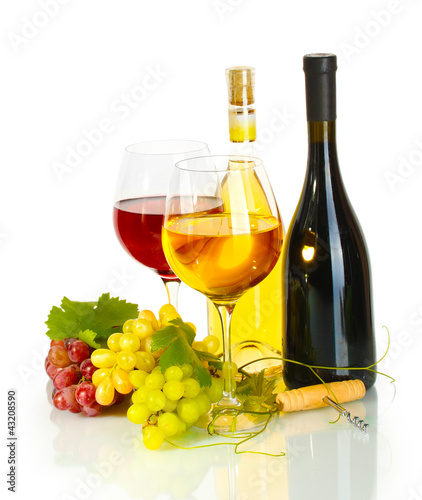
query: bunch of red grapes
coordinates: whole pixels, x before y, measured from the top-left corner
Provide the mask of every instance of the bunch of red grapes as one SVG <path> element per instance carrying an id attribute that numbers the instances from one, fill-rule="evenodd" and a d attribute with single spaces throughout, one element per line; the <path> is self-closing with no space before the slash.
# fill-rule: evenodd
<path id="1" fill-rule="evenodd" d="M 83 413 L 90 417 L 99 415 L 102 410 L 102 406 L 96 401 L 95 396 L 96 388 L 92 383 L 92 375 L 97 369 L 92 363 L 90 359 L 91 349 L 86 343 L 78 339 L 72 338 L 67 338 L 63 340 L 51 340 L 50 349 L 46 358 L 45 365 L 46 371 L 48 375 L 53 381 L 54 388 L 52 393 L 53 403 L 56 408 L 63 411 L 67 410 L 73 413 Z"/>

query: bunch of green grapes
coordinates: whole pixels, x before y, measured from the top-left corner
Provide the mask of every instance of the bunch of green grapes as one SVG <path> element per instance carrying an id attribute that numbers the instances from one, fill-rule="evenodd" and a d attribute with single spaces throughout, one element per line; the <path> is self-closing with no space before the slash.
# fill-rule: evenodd
<path id="1" fill-rule="evenodd" d="M 163 374 L 160 366 L 155 367 L 149 375 L 146 371 L 140 370 L 131 373 L 131 379 L 136 389 L 132 396 L 132 403 L 127 412 L 128 419 L 132 422 L 143 426 L 143 442 L 147 449 L 154 450 L 160 448 L 165 438 L 180 436 L 202 416 L 209 412 L 212 403 L 218 402 L 222 398 L 223 388 L 220 379 L 213 378 L 211 387 L 201 387 L 198 381 L 193 376 L 193 369 L 191 365 L 169 366 Z"/>
<path id="2" fill-rule="evenodd" d="M 96 387 L 95 397 L 97 402 L 104 406 L 111 405 L 119 394 L 130 394 L 135 388 L 127 415 L 130 421 L 143 426 L 143 442 L 148 449 L 158 449 L 165 438 L 181 435 L 203 415 L 209 412 L 212 403 L 218 402 L 222 398 L 223 388 L 220 379 L 213 378 L 211 387 L 202 387 L 193 375 L 192 365 L 171 366 L 162 373 L 161 366 L 156 366 L 163 351 L 151 352 L 151 338 L 156 331 L 168 325 L 170 321 L 180 316 L 172 305 L 168 304 L 161 307 L 158 321 L 153 312 L 146 310 L 141 311 L 137 319 L 126 320 L 120 333 L 114 333 L 108 338 L 107 345 L 108 349 L 97 349 L 91 355 L 92 364 L 97 368 L 93 375 L 92 382 Z M 220 342 L 216 336 L 208 336 L 202 341 L 194 342 L 192 346 L 196 350 L 214 353 L 219 349 Z M 196 332 L 196 327 L 191 323 L 187 323 Z"/>
<path id="3" fill-rule="evenodd" d="M 159 329 L 159 325 L 154 313 L 148 310 L 140 311 L 138 319 L 130 319 L 125 322 L 122 328 L 122 332 L 112 334 L 107 341 L 107 349 L 96 349 L 91 355 L 91 363 L 98 368 L 95 372 L 92 381 L 96 388 L 95 397 L 97 402 L 104 406 L 110 405 L 119 394 L 125 395 L 131 393 L 134 387 L 133 380 L 136 380 L 136 371 L 150 373 L 156 365 L 156 360 L 162 352 L 151 352 L 151 338 L 155 331 Z"/>

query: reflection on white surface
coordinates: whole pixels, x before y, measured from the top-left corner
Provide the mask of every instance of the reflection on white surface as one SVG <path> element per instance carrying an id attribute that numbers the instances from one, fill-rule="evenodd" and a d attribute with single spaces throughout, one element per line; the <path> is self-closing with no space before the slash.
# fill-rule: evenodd
<path id="1" fill-rule="evenodd" d="M 245 444 L 241 449 L 273 453 L 285 452 L 286 456 L 278 458 L 252 454 L 236 455 L 230 445 L 181 451 L 166 444 L 158 451 L 147 451 L 139 439 L 140 427 L 130 423 L 126 418 L 124 405 L 95 419 L 51 409 L 51 419 L 58 431 L 54 439 L 57 467 L 75 467 L 74 483 L 63 485 L 63 496 L 70 499 L 99 498 L 103 500 L 132 498 L 150 500 L 154 499 L 249 500 L 285 500 L 323 499 L 370 500 L 376 498 L 377 480 L 377 394 L 373 388 L 362 401 L 344 404 L 351 413 L 365 419 L 371 426 L 367 435 L 342 418 L 337 424 L 329 424 L 339 415 L 331 408 L 279 415 L 261 436 Z M 229 440 L 211 437 L 201 430 L 191 431 L 176 442 L 183 446 L 194 446 Z"/>
<path id="2" fill-rule="evenodd" d="M 375 388 L 366 395 L 365 400 L 344 404 L 353 416 L 357 415 L 371 425 L 367 435 L 342 417 L 336 425 L 328 422 L 337 418 L 338 414 L 330 408 L 326 408 L 310 412 L 303 412 L 296 415 L 285 415 L 279 422 L 279 428 L 284 430 L 286 434 L 288 461 L 288 499 L 304 499 L 312 496 L 313 499 L 336 500 L 340 498 L 347 500 L 370 500 L 376 498 L 377 478 L 377 433 L 375 427 L 377 412 L 377 394 Z"/>

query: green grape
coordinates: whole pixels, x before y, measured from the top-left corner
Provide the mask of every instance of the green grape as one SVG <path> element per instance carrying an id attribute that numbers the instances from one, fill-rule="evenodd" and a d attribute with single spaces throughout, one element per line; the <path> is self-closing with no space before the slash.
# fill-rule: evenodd
<path id="1" fill-rule="evenodd" d="M 98 387 L 101 382 L 106 379 L 110 377 L 110 369 L 108 368 L 100 368 L 102 369 L 98 369 L 93 373 L 92 378 L 92 382 L 94 386 Z"/>
<path id="2" fill-rule="evenodd" d="M 132 328 L 134 320 L 135 319 L 127 319 L 123 325 L 122 329 L 123 333 L 132 333 Z"/>
<path id="3" fill-rule="evenodd" d="M 120 345 L 120 338 L 124 335 L 121 333 L 113 333 L 107 340 L 107 347 L 111 350 L 115 352 L 117 352 L 121 350 Z"/>
<path id="4" fill-rule="evenodd" d="M 200 341 L 194 341 L 192 344 L 192 348 L 198 351 L 204 352 L 208 352 L 208 348 L 206 344 L 204 342 Z"/>
<path id="5" fill-rule="evenodd" d="M 164 440 L 164 435 L 163 430 L 155 426 L 149 425 L 143 429 L 143 442 L 146 448 L 151 450 L 155 450 L 161 447 Z"/>
<path id="6" fill-rule="evenodd" d="M 175 411 L 177 407 L 178 401 L 178 400 L 175 401 L 168 399 L 167 398 L 165 406 L 163 407 L 163 411 L 169 413 Z"/>
<path id="7" fill-rule="evenodd" d="M 116 353 L 108 349 L 95 349 L 91 355 L 91 361 L 95 367 L 100 368 L 109 368 L 113 367 L 116 361 Z"/>
<path id="8" fill-rule="evenodd" d="M 183 371 L 180 367 L 176 366 L 171 366 L 165 370 L 164 375 L 166 381 L 175 380 L 181 381 L 184 377 L 184 375 Z"/>
<path id="9" fill-rule="evenodd" d="M 167 398 L 171 400 L 176 401 L 182 398 L 185 392 L 185 387 L 184 385 L 181 381 L 177 380 L 168 380 L 163 387 L 163 392 Z"/>
<path id="10" fill-rule="evenodd" d="M 137 389 L 144 385 L 145 384 L 145 380 L 148 375 L 147 371 L 141 370 L 132 370 L 129 374 L 129 379 L 133 386 Z"/>
<path id="11" fill-rule="evenodd" d="M 115 388 L 120 394 L 128 394 L 133 391 L 133 386 L 129 379 L 128 373 L 124 370 L 120 368 L 116 368 L 112 374 L 112 381 Z"/>
<path id="12" fill-rule="evenodd" d="M 138 351 L 140 347 L 140 339 L 133 333 L 125 333 L 120 339 L 120 346 L 121 350 L 127 351 L 134 352 Z"/>
<path id="13" fill-rule="evenodd" d="M 145 319 L 136 319 L 132 325 L 132 329 L 133 333 L 137 335 L 140 341 L 141 340 L 151 337 L 154 333 L 154 329 L 150 321 L 149 321 Z"/>
<path id="14" fill-rule="evenodd" d="M 143 424 L 151 416 L 152 412 L 145 403 L 137 403 L 132 405 L 128 408 L 127 415 L 128 419 L 133 423 L 138 424 Z"/>
<path id="15" fill-rule="evenodd" d="M 187 424 L 192 424 L 198 419 L 200 415 L 199 410 L 199 406 L 194 400 L 190 399 L 183 398 L 179 402 L 177 406 L 177 412 L 181 419 Z"/>
<path id="16" fill-rule="evenodd" d="M 178 420 L 178 430 L 175 436 L 179 436 L 183 435 L 186 431 L 187 430 L 187 426 L 185 422 L 180 418 Z"/>
<path id="17" fill-rule="evenodd" d="M 109 406 L 113 401 L 115 394 L 115 389 L 113 384 L 110 378 L 107 378 L 101 382 L 97 388 L 95 394 L 96 402 L 103 406 Z"/>
<path id="18" fill-rule="evenodd" d="M 200 392 L 200 387 L 199 382 L 192 378 L 186 378 L 182 380 L 182 384 L 184 385 L 184 397 L 187 398 L 193 398 L 199 394 Z"/>
<path id="19" fill-rule="evenodd" d="M 211 408 L 211 402 L 209 396 L 204 392 L 203 392 L 191 399 L 194 401 L 198 404 L 199 412 L 200 416 L 205 414 L 209 412 Z"/>
<path id="20" fill-rule="evenodd" d="M 163 432 L 165 437 L 169 437 L 173 436 L 178 432 L 179 426 L 179 418 L 173 413 L 162 413 L 158 418 L 157 422 L 158 426 Z"/>
<path id="21" fill-rule="evenodd" d="M 139 351 L 135 353 L 137 360 L 136 364 L 136 368 L 139 370 L 143 370 L 149 373 L 150 373 L 155 366 L 156 362 L 154 357 L 151 353 L 143 351 Z"/>
<path id="22" fill-rule="evenodd" d="M 145 386 L 150 390 L 161 390 L 166 382 L 164 377 L 161 373 L 155 372 L 148 375 L 145 380 Z"/>
<path id="23" fill-rule="evenodd" d="M 118 353 L 117 354 L 116 358 L 118 366 L 124 370 L 128 371 L 133 370 L 136 364 L 137 359 L 135 354 L 133 352 L 129 351 L 122 351 Z"/>
<path id="24" fill-rule="evenodd" d="M 146 402 L 147 407 L 153 412 L 157 412 L 163 409 L 165 405 L 166 401 L 166 397 L 161 390 L 153 390 L 149 392 L 148 391 Z"/>
<path id="25" fill-rule="evenodd" d="M 193 373 L 193 368 L 192 366 L 187 364 L 183 364 L 181 367 L 181 368 L 183 372 L 183 378 L 190 378 Z"/>
<path id="26" fill-rule="evenodd" d="M 222 399 L 223 395 L 223 384 L 221 379 L 217 378 L 212 378 L 212 383 L 211 387 L 207 387 L 203 393 L 207 394 L 211 402 L 212 403 L 216 403 L 218 402 Z"/>
<path id="27" fill-rule="evenodd" d="M 197 333 L 197 329 L 195 325 L 194 324 L 190 322 L 186 322 L 185 324 L 191 327 L 195 334 Z"/>
<path id="28" fill-rule="evenodd" d="M 148 320 L 151 324 L 152 327 L 156 332 L 159 328 L 158 322 L 157 320 L 154 313 L 152 311 L 148 310 L 143 310 L 138 314 L 138 319 L 143 319 Z"/>
<path id="29" fill-rule="evenodd" d="M 209 352 L 211 353 L 215 353 L 219 350 L 220 346 L 220 342 L 219 338 L 214 335 L 209 335 L 204 338 L 202 342 L 207 346 Z"/>
<path id="30" fill-rule="evenodd" d="M 144 384 L 143 386 L 136 390 L 132 395 L 132 402 L 136 404 L 141 403 L 146 403 L 148 393 L 150 392 L 147 387 Z"/>
<path id="31" fill-rule="evenodd" d="M 157 373 L 155 372 L 162 373 L 162 371 L 161 366 L 158 365 L 156 366 L 152 369 L 151 373 Z"/>
<path id="32" fill-rule="evenodd" d="M 162 306 L 159 311 L 159 319 L 162 321 L 164 317 L 168 315 L 172 316 L 172 317 L 176 315 L 179 317 L 180 317 L 177 312 L 176 308 L 171 304 L 166 304 Z"/>

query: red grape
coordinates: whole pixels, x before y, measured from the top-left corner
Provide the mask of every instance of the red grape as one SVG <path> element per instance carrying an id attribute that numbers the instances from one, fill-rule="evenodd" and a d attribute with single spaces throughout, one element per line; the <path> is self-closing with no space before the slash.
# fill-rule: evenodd
<path id="1" fill-rule="evenodd" d="M 88 345 L 84 342 L 80 340 L 74 340 L 70 345 L 68 349 L 68 354 L 71 361 L 75 363 L 80 363 L 86 359 L 90 357 L 90 350 Z"/>
<path id="2" fill-rule="evenodd" d="M 62 371 L 64 369 L 59 367 L 58 367 L 50 363 L 47 369 L 47 373 L 50 378 L 50 379 L 54 380 L 54 379 L 58 372 Z"/>
<path id="3" fill-rule="evenodd" d="M 70 345 L 76 340 L 78 339 L 70 337 L 64 340 L 64 347 L 66 347 L 66 349 L 69 349 Z"/>
<path id="4" fill-rule="evenodd" d="M 50 345 L 50 347 L 57 346 L 65 347 L 65 344 L 63 340 L 51 340 Z"/>
<path id="5" fill-rule="evenodd" d="M 80 407 L 75 398 L 76 385 L 72 385 L 59 390 L 58 390 L 54 396 L 53 401 L 55 407 L 60 410 L 68 410 L 74 413 L 78 413 L 81 411 Z"/>
<path id="6" fill-rule="evenodd" d="M 116 394 L 116 399 L 113 404 L 117 405 L 120 404 L 125 400 L 126 396 L 127 395 L 119 393 L 116 391 L 115 390 Z"/>
<path id="7" fill-rule="evenodd" d="M 47 372 L 49 365 L 50 367 L 51 363 L 48 358 L 48 355 L 45 360 L 45 369 L 48 374 L 48 370 Z"/>
<path id="8" fill-rule="evenodd" d="M 92 380 L 92 376 L 94 372 L 98 369 L 92 363 L 91 359 L 86 359 L 80 364 L 80 368 L 82 376 L 86 379 L 90 381 Z"/>
<path id="9" fill-rule="evenodd" d="M 76 401 L 67 409 L 72 413 L 81 413 L 82 409 L 82 407 Z"/>
<path id="10" fill-rule="evenodd" d="M 81 407 L 77 401 L 76 402 L 75 394 L 77 387 L 77 385 L 71 385 L 61 390 L 64 391 L 68 391 L 66 395 L 68 402 L 68 410 L 73 413 L 80 413 L 81 411 Z"/>
<path id="11" fill-rule="evenodd" d="M 76 401 L 82 406 L 89 406 L 95 402 L 95 397 L 96 387 L 92 383 L 88 382 L 83 382 L 76 388 L 75 395 Z"/>
<path id="12" fill-rule="evenodd" d="M 68 352 L 64 346 L 54 345 L 56 346 L 51 347 L 48 354 L 48 358 L 51 363 L 56 366 L 63 368 L 68 366 L 72 363 L 69 357 Z"/>
<path id="13" fill-rule="evenodd" d="M 79 369 L 78 365 L 72 365 L 65 368 L 60 371 L 54 378 L 53 383 L 55 388 L 59 390 L 72 385 L 76 384 L 79 380 L 81 375 Z"/>
<path id="14" fill-rule="evenodd" d="M 98 403 L 95 400 L 95 402 L 88 406 L 82 406 L 82 412 L 89 417 L 94 417 L 100 414 L 102 410 L 102 406 Z"/>
<path id="15" fill-rule="evenodd" d="M 65 390 L 68 388 L 64 388 L 64 389 L 58 391 L 54 394 L 53 401 L 54 406 L 58 409 L 62 411 L 67 410 L 70 405 L 68 400 L 68 396 Z"/>

